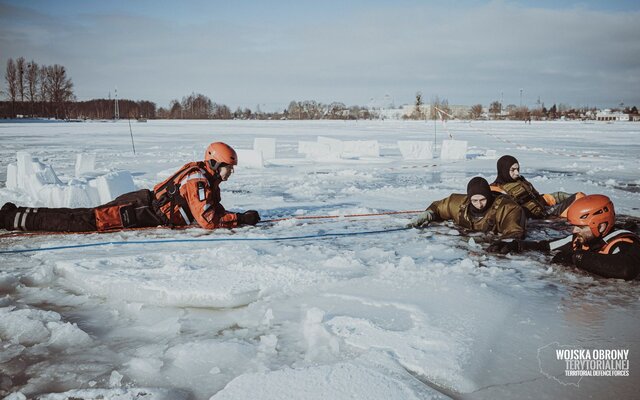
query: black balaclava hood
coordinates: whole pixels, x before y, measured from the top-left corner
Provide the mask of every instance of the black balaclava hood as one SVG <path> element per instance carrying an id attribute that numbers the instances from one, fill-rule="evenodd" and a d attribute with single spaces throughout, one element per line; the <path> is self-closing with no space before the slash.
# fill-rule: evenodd
<path id="1" fill-rule="evenodd" d="M 467 186 L 467 195 L 469 199 L 474 195 L 482 195 L 487 199 L 487 203 L 485 207 L 481 211 L 472 205 L 474 204 L 469 203 L 472 212 L 479 214 L 483 214 L 489 209 L 492 204 L 494 200 L 494 196 L 486 179 L 479 177 L 473 177 L 469 182 Z"/>
<path id="2" fill-rule="evenodd" d="M 497 177 L 495 182 L 500 184 L 505 183 L 513 182 L 515 181 L 510 175 L 509 171 L 512 166 L 517 163 L 519 164 L 518 160 L 514 157 L 509 155 L 505 155 L 498 159 L 497 164 Z"/>

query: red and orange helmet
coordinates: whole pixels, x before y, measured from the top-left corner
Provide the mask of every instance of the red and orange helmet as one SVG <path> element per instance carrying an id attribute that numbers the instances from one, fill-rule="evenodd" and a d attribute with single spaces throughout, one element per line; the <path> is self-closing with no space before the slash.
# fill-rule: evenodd
<path id="1" fill-rule="evenodd" d="M 595 237 L 601 237 L 607 235 L 614 228 L 615 218 L 614 206 L 612 202 L 607 196 L 597 194 L 593 195 L 588 195 L 577 200 L 567 209 L 567 219 L 572 225 L 581 226 L 589 226 Z M 600 230 L 602 224 L 605 224 L 604 229 Z"/>
<path id="2" fill-rule="evenodd" d="M 211 164 L 212 169 L 216 169 L 221 164 L 233 165 L 233 166 L 237 165 L 238 161 L 237 155 L 234 149 L 228 145 L 222 142 L 214 142 L 209 145 L 206 149 L 204 159 L 207 164 Z"/>

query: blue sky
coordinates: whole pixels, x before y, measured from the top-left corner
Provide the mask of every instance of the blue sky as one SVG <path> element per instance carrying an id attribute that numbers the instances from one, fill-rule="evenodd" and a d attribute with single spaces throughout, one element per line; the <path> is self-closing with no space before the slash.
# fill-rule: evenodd
<path id="1" fill-rule="evenodd" d="M 105 97 L 117 87 L 120 98 L 149 99 L 166 108 L 170 100 L 195 92 L 203 93 L 218 103 L 267 110 L 282 109 L 292 100 L 340 101 L 347 104 L 370 105 L 392 100 L 397 104 L 411 103 L 418 90 L 427 100 L 436 95 L 454 104 L 486 104 L 503 96 L 505 104 L 519 104 L 521 88 L 525 105 L 533 106 L 540 102 L 579 105 L 611 106 L 623 103 L 640 105 L 640 1 L 593 1 L 571 2 L 543 1 L 480 1 L 436 2 L 403 0 L 389 1 L 182 1 L 0 1 L 0 65 L 5 66 L 7 59 L 21 57 L 43 64 L 62 64 L 69 70 L 79 100 Z"/>

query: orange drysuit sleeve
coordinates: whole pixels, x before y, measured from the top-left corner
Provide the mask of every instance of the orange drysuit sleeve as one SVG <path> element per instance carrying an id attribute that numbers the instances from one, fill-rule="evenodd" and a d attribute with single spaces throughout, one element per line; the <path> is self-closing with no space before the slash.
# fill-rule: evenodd
<path id="1" fill-rule="evenodd" d="M 194 172 L 186 177 L 181 184 L 180 189 L 181 194 L 188 204 L 191 213 L 194 219 L 201 227 L 206 229 L 227 228 L 232 228 L 238 226 L 238 221 L 236 213 L 227 212 L 220 202 L 220 191 L 217 185 L 210 185 L 208 180 L 200 172 Z"/>

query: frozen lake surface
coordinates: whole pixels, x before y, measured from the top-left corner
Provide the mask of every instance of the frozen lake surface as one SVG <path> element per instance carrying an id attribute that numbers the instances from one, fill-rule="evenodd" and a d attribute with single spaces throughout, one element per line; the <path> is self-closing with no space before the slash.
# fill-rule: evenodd
<path id="1" fill-rule="evenodd" d="M 640 392 L 640 288 L 637 283 L 596 278 L 576 270 L 550 264 L 550 256 L 532 253 L 512 256 L 485 255 L 481 237 L 466 237 L 446 224 L 422 230 L 402 230 L 382 234 L 285 241 L 233 241 L 119 245 L 0 255 L 0 396 L 57 398 L 247 399 L 356 399 L 633 398 Z M 434 122 L 374 121 L 154 121 L 132 124 L 137 154 L 132 153 L 128 121 L 113 123 L 0 123 L 0 204 L 9 201 L 28 206 L 46 206 L 22 192 L 5 188 L 7 164 L 15 162 L 16 151 L 26 151 L 53 167 L 63 183 L 73 178 L 76 155 L 95 152 L 99 171 L 128 170 L 137 188 L 150 188 L 184 163 L 201 158 L 207 143 L 221 140 L 239 149 L 251 149 L 255 138 L 276 138 L 276 157 L 261 168 L 238 168 L 229 181 L 221 184 L 223 205 L 231 211 L 258 209 L 264 220 L 303 215 L 342 215 L 421 209 L 453 192 L 464 193 L 468 179 L 477 175 L 493 180 L 496 160 L 484 154 L 511 154 L 520 160 L 523 175 L 541 192 L 566 191 L 605 194 L 613 199 L 617 212 L 640 217 L 640 124 L 561 122 L 448 122 L 453 138 L 468 141 L 467 160 L 404 161 L 397 140 L 434 140 Z M 319 220 L 288 220 L 230 231 L 155 231 L 0 238 L 0 250 L 59 246 L 110 241 L 182 238 L 263 238 L 394 229 L 406 226 L 411 215 Z M 629 349 L 630 377 L 564 377 L 564 362 L 556 359 L 555 348 Z M 308 160 L 298 153 L 298 141 L 315 141 L 318 135 L 345 140 L 378 140 L 380 157 Z M 567 232 L 532 223 L 533 239 Z M 448 136 L 440 124 L 436 133 L 437 146 Z"/>

